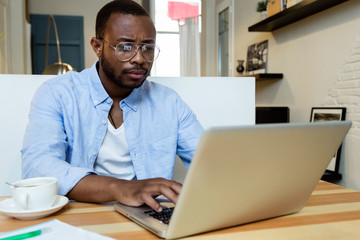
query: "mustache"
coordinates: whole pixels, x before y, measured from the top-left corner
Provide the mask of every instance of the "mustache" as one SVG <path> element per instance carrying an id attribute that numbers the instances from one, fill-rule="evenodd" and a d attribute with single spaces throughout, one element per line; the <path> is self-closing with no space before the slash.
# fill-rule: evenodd
<path id="1" fill-rule="evenodd" d="M 137 72 L 141 72 L 146 74 L 148 73 L 148 69 L 142 67 L 137 65 L 138 66 L 135 66 L 131 68 L 126 68 L 122 70 L 122 73 Z"/>

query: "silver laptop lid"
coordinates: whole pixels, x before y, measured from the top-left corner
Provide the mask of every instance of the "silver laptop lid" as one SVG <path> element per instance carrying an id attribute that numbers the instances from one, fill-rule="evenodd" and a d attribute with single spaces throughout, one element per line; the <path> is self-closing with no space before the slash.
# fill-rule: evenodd
<path id="1" fill-rule="evenodd" d="M 214 128 L 204 132 L 185 181 L 165 238 L 176 238 L 273 217 L 292 213 L 298 211 L 304 206 L 328 165 L 332 157 L 340 145 L 351 125 L 349 121 L 336 122 L 277 124 L 271 124 L 226 128 Z"/>

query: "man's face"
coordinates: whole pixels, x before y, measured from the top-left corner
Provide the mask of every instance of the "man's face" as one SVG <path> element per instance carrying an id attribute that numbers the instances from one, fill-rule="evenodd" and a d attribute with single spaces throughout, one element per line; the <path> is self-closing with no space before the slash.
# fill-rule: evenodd
<path id="1" fill-rule="evenodd" d="M 104 42 L 103 43 L 103 50 L 100 59 L 100 66 L 107 78 L 121 88 L 133 89 L 134 88 L 140 87 L 150 72 L 152 65 L 153 64 L 146 61 L 141 54 L 140 48 L 136 55 L 131 59 L 127 61 L 119 61 L 115 56 L 115 50 Z M 119 14 L 112 14 L 107 23 L 107 27 L 103 39 L 115 47 L 120 42 L 152 43 L 155 43 L 156 37 L 156 32 L 152 22 L 147 16 L 139 16 Z"/>

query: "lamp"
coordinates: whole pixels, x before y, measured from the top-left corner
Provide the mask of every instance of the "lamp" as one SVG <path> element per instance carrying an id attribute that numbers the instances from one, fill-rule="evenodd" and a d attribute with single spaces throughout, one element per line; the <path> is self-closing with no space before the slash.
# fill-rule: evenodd
<path id="1" fill-rule="evenodd" d="M 47 30 L 46 46 L 45 59 L 45 69 L 43 72 L 44 75 L 57 75 L 64 74 L 69 71 L 73 71 L 74 70 L 72 66 L 68 64 L 61 61 L 60 48 L 59 39 L 55 20 L 53 15 L 50 15 L 48 19 Z M 54 26 L 54 29 L 56 40 L 58 56 L 58 62 L 55 63 L 49 66 L 48 65 L 48 55 L 49 35 L 51 22 L 51 20 Z"/>

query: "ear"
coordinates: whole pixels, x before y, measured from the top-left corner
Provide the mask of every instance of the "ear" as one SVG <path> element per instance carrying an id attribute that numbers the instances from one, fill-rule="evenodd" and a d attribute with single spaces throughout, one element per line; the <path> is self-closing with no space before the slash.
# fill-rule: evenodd
<path id="1" fill-rule="evenodd" d="M 90 43 L 93 49 L 93 50 L 98 57 L 98 59 L 101 55 L 102 49 L 102 44 L 101 40 L 98 39 L 94 37 L 92 37 Z"/>

